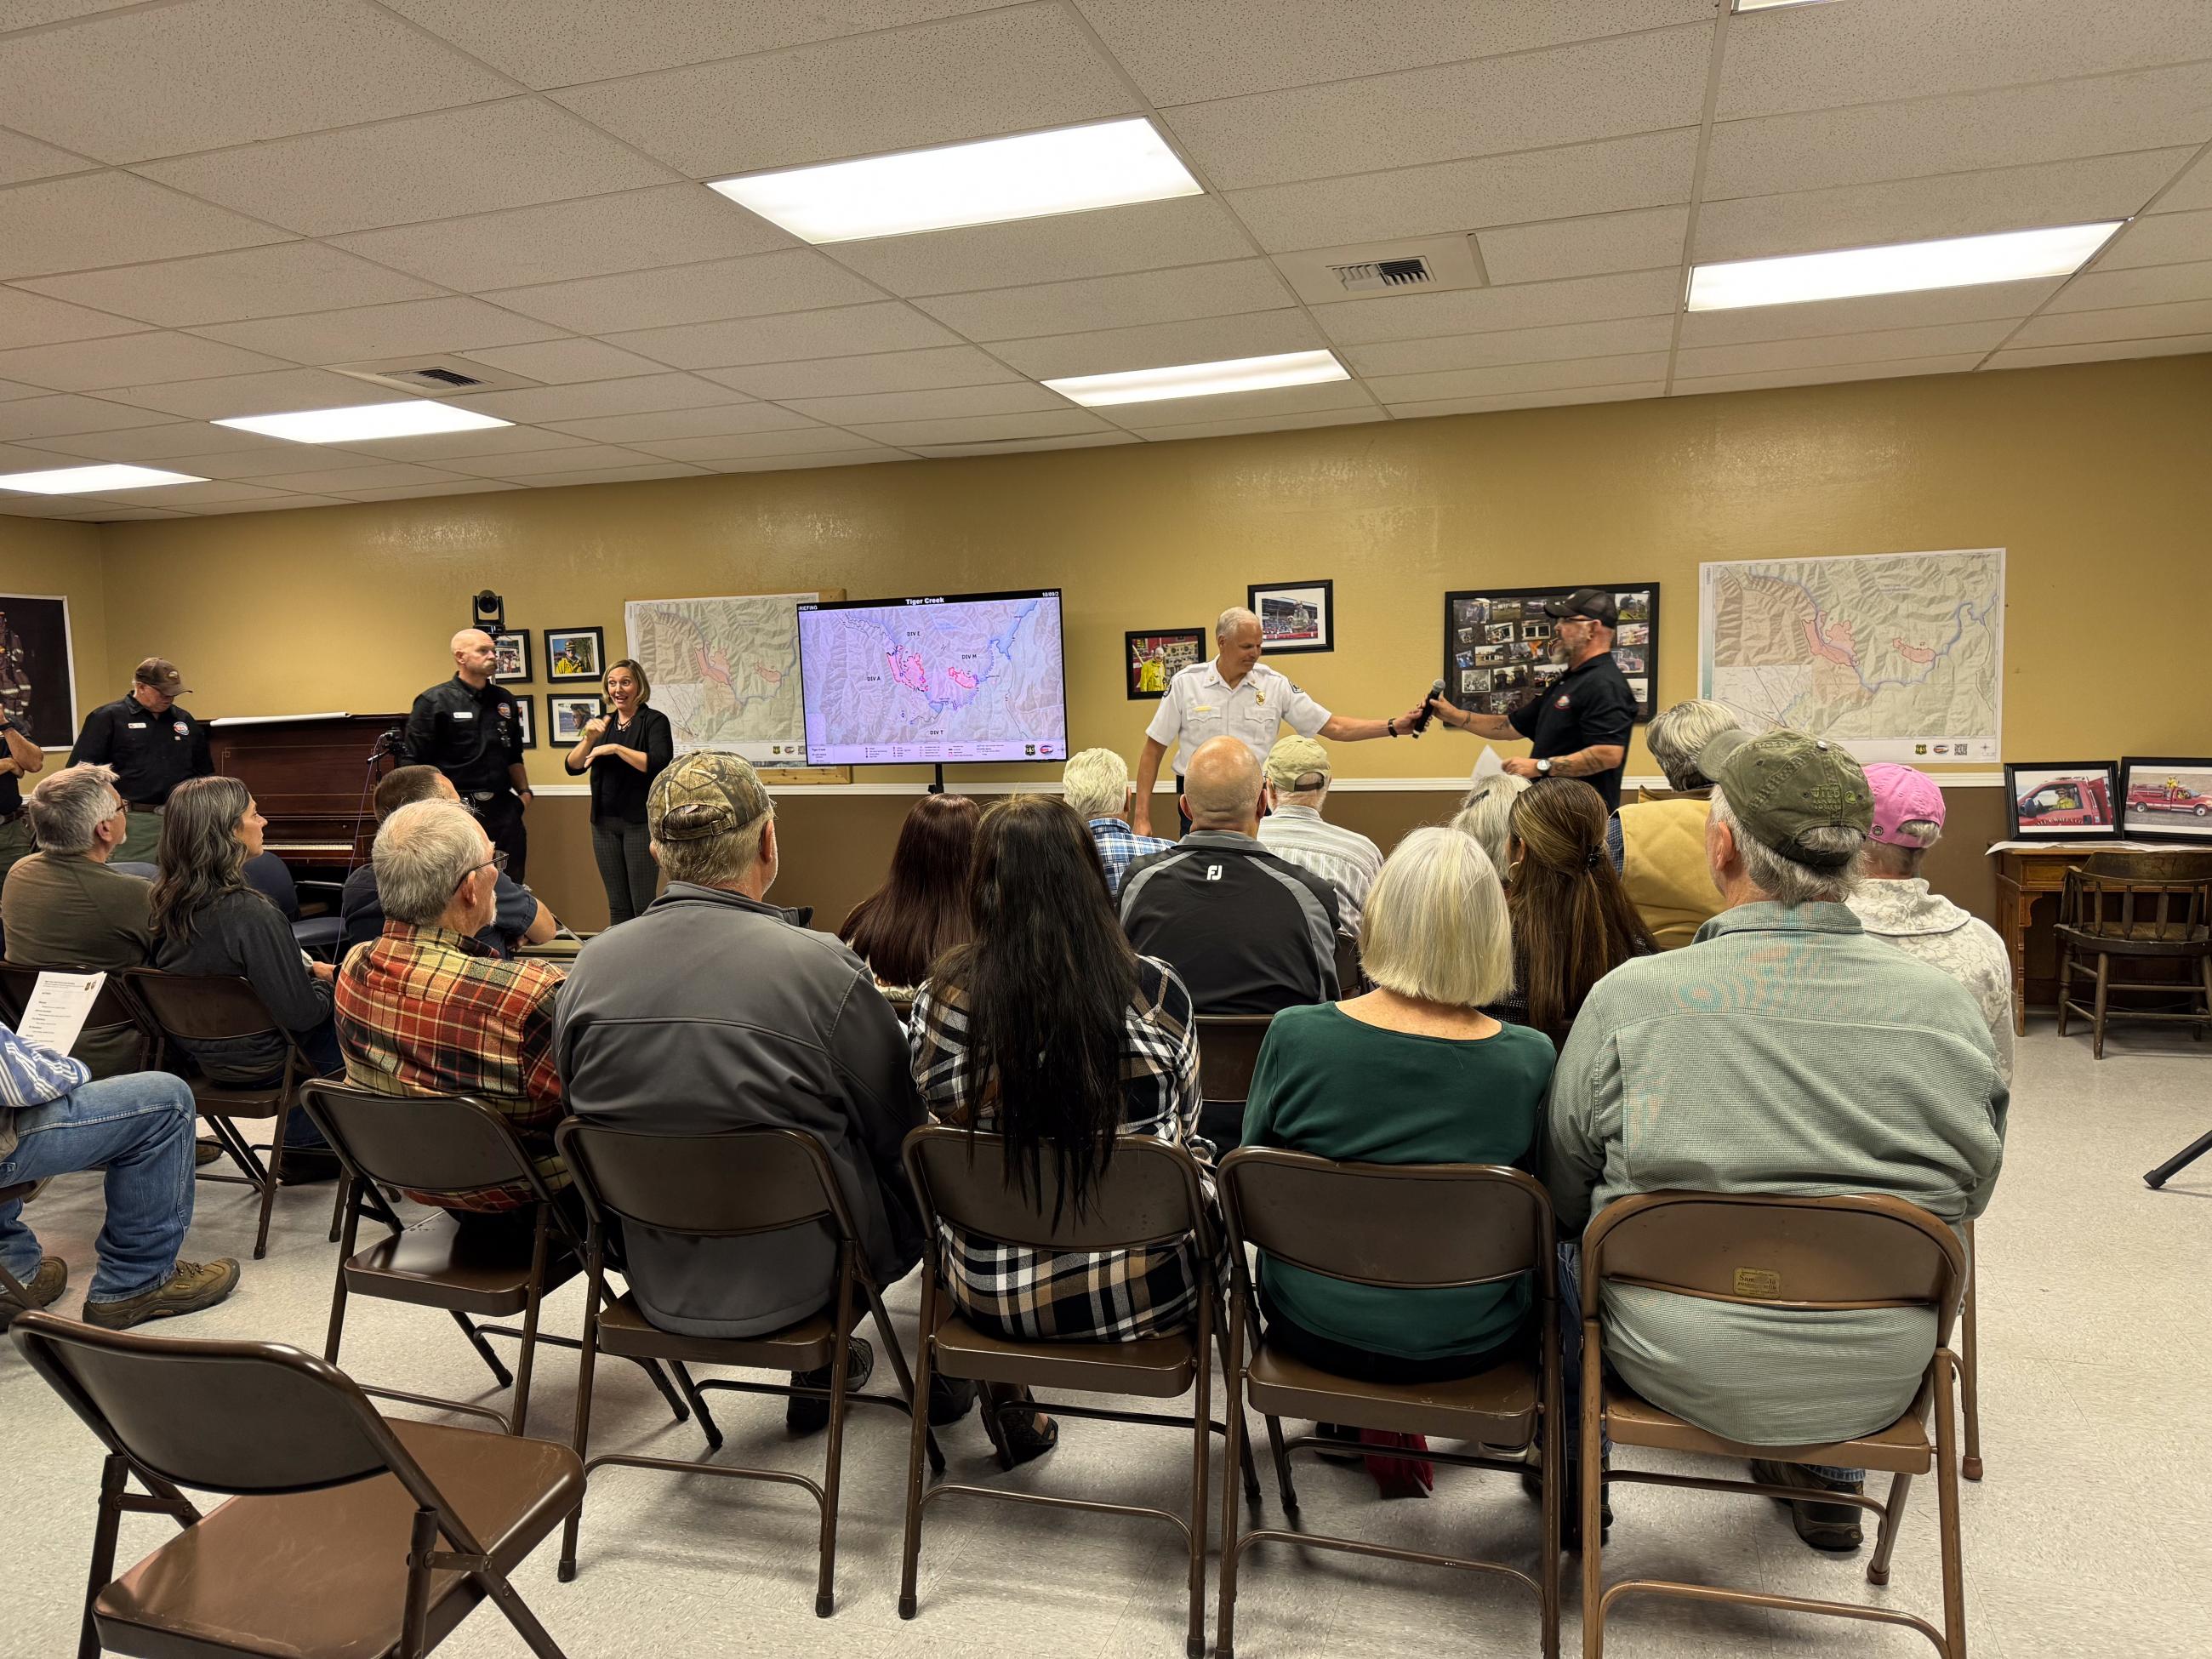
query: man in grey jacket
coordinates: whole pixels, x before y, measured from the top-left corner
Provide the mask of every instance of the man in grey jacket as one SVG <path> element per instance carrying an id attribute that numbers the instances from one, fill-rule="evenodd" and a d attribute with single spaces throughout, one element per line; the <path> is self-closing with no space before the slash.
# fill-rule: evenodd
<path id="1" fill-rule="evenodd" d="M 637 1131 L 694 1135 L 758 1125 L 799 1128 L 818 1139 L 840 1178 L 869 1273 L 883 1285 L 899 1280 L 919 1261 L 923 1237 L 917 1209 L 899 1161 L 903 1136 L 926 1119 L 899 1026 L 865 964 L 832 936 L 809 930 L 763 900 L 779 870 L 772 802 L 751 766 L 732 755 L 701 751 L 681 757 L 656 778 L 647 804 L 649 844 L 670 880 L 666 892 L 631 923 L 600 934 L 581 950 L 557 1002 L 554 1048 L 571 1110 L 579 1120 Z M 835 1250 L 827 1226 L 816 1224 L 739 1239 L 694 1239 L 633 1227 L 622 1240 L 631 1292 L 653 1323 L 678 1333 L 714 1337 L 757 1335 L 813 1315 L 834 1301 Z M 800 1430 L 826 1423 L 826 1402 L 793 1397 L 787 1420 Z M 853 1386 L 860 1386 L 873 1357 L 856 1338 Z"/>

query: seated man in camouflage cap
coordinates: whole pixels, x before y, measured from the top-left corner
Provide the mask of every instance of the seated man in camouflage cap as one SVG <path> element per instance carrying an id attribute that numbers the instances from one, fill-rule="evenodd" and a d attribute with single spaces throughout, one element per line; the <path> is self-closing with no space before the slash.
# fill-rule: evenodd
<path id="1" fill-rule="evenodd" d="M 1712 785 L 1705 857 L 1724 906 L 1686 949 L 1627 962 L 1600 981 L 1586 1001 L 1554 1073 L 1544 1172 L 1562 1231 L 1578 1235 L 1592 1213 L 1624 1195 L 1663 1189 L 1905 1198 L 1957 1227 L 1983 1212 L 2000 1169 L 2008 1093 L 1980 1008 L 1953 977 L 1866 934 L 1848 903 L 1871 817 L 1871 793 L 1858 763 L 1826 742 L 1785 730 L 1755 737 L 1729 729 L 1709 740 L 1697 763 Z M 1909 1408 L 1935 1346 L 1935 1320 L 1926 1309 L 1875 1309 L 1817 1316 L 1616 1285 L 1602 1309 L 1607 1362 L 1637 1394 L 1712 1433 L 1750 1445 L 1783 1447 L 1831 1442 L 1883 1429 Z M 1807 1499 L 1792 1504 L 1799 1535 L 1814 1548 L 1849 1552 L 1862 1542 L 1858 1508 Z M 1752 1466 L 1760 1481 L 1808 1490 L 1863 1490 L 1861 1471 L 1759 1462 Z M 1578 1376 L 1578 1343 L 1565 1351 Z"/>
<path id="2" fill-rule="evenodd" d="M 571 1112 L 581 1121 L 650 1133 L 701 1134 L 763 1124 L 803 1130 L 818 1139 L 840 1177 L 870 1273 L 883 1285 L 902 1279 L 919 1261 L 923 1239 L 917 1210 L 899 1159 L 903 1137 L 927 1117 L 908 1068 L 904 1036 L 866 965 L 839 941 L 763 901 L 779 871 L 773 804 L 751 765 L 726 753 L 696 752 L 678 759 L 656 778 L 647 798 L 648 844 L 669 879 L 665 892 L 634 921 L 596 936 L 580 952 L 558 1001 L 554 1047 Z M 814 1222 L 780 1232 L 703 1241 L 629 1228 L 623 1240 L 629 1286 L 646 1317 L 672 1332 L 713 1337 L 758 1335 L 811 1316 L 834 1301 L 835 1249 L 826 1226 Z M 827 1401 L 793 1397 L 787 1421 L 802 1430 L 827 1423 Z M 855 1338 L 851 1386 L 860 1387 L 873 1363 L 866 1343 Z M 828 1368 L 801 1381 L 827 1386 Z"/>

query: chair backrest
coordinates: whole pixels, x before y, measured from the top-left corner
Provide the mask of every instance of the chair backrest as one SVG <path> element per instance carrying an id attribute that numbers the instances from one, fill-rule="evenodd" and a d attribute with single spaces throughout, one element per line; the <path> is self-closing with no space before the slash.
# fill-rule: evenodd
<path id="1" fill-rule="evenodd" d="M 114 872 L 136 877 L 149 881 L 155 879 L 158 875 L 158 866 L 153 862 L 133 860 L 110 860 L 108 867 Z"/>
<path id="2" fill-rule="evenodd" d="M 283 1029 L 267 1009 L 248 980 L 238 975 L 171 974 L 151 969 L 136 969 L 125 973 L 132 994 L 141 1001 L 159 1027 L 172 1037 L 189 1041 L 213 1041 L 259 1035 Z"/>
<path id="3" fill-rule="evenodd" d="M 1883 1195 L 1814 1196 L 1656 1192 L 1625 1198 L 1607 1206 L 1590 1224 L 1583 1240 L 1583 1290 L 1584 1310 L 1595 1310 L 1599 1281 L 1623 1282 L 1704 1299 L 1801 1311 L 1827 1311 L 1926 1305 L 1937 1310 L 1940 1341 L 1947 1334 L 1964 1289 L 1966 1257 L 1958 1237 L 1937 1217 L 1901 1199 Z"/>
<path id="4" fill-rule="evenodd" d="M 604 1222 L 610 1215 L 663 1231 L 706 1237 L 733 1237 L 779 1230 L 816 1220 L 829 1221 L 841 1240 L 856 1237 L 850 1214 L 828 1157 L 816 1138 L 795 1128 L 752 1125 L 712 1135 L 656 1135 L 586 1123 L 571 1118 L 556 1130 L 556 1144 L 593 1218 Z"/>
<path id="5" fill-rule="evenodd" d="M 1361 975 L 1359 943 L 1356 936 L 1340 931 L 1335 936 L 1335 966 L 1339 988 L 1339 999 L 1343 1000 L 1359 994 L 1363 982 Z"/>
<path id="6" fill-rule="evenodd" d="M 1367 1285 L 1404 1288 L 1461 1287 L 1498 1282 L 1533 1272 L 1539 1290 L 1547 1294 L 1557 1276 L 1540 1270 L 1551 1261 L 1553 1224 L 1549 1200 L 1541 1184 L 1522 1171 L 1494 1165 L 1349 1164 L 1273 1148 L 1244 1147 L 1223 1160 L 1219 1181 L 1224 1218 L 1234 1246 L 1250 1244 L 1277 1261 L 1323 1275 Z"/>
<path id="7" fill-rule="evenodd" d="M 1018 1188 L 1003 1138 L 934 1124 L 911 1131 L 904 1144 L 905 1167 L 927 1217 L 951 1223 L 961 1231 L 1012 1245 L 1053 1251 L 1103 1251 L 1172 1243 L 1194 1232 L 1206 1242 L 1210 1232 L 1196 1165 L 1184 1148 L 1149 1137 L 1120 1136 L 1080 1214 L 1073 1205 L 1057 1205 L 1059 1155 L 1048 1149 L 1042 1160 L 1040 1194 L 1026 1195 Z"/>
<path id="8" fill-rule="evenodd" d="M 265 851 L 246 860 L 241 869 L 246 880 L 276 904 L 289 922 L 300 920 L 301 907 L 295 879 L 281 856 L 272 852 Z"/>
<path id="9" fill-rule="evenodd" d="M 2121 939 L 2148 935 L 2162 939 L 2179 938 L 2204 927 L 2212 917 L 2212 851 L 2190 850 L 2175 853 L 2100 853 L 2067 872 L 2060 910 L 2060 923 L 2081 932 Z"/>
<path id="10" fill-rule="evenodd" d="M 1271 1015 L 1199 1016 L 1195 1018 L 1200 1052 L 1201 1098 L 1206 1102 L 1239 1103 L 1246 1101 L 1255 1061 L 1272 1019 Z"/>
<path id="11" fill-rule="evenodd" d="M 111 970 L 84 1021 L 86 1030 L 128 1025 L 137 1028 L 143 1037 L 150 1037 L 149 1021 L 126 989 L 121 975 Z M 40 974 L 49 970 L 0 962 L 0 1011 L 3 1011 L 11 1026 L 18 1024 L 34 992 Z M 77 974 L 101 971 L 86 967 L 51 970 Z"/>
<path id="12" fill-rule="evenodd" d="M 2093 852 L 2081 866 L 2092 874 L 2125 880 L 2154 882 L 2212 880 L 2212 849 L 2190 848 L 2156 851 L 2122 850 Z"/>
<path id="13" fill-rule="evenodd" d="M 318 1080 L 301 1086 L 301 1103 L 350 1172 L 380 1184 L 430 1193 L 465 1193 L 507 1185 L 538 1185 L 532 1158 L 510 1123 L 481 1100 L 461 1095 L 391 1097 Z"/>

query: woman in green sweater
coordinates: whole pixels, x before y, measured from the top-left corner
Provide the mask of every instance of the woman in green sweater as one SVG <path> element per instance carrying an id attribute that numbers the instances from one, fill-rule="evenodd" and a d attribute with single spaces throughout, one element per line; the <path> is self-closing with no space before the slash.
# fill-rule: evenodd
<path id="1" fill-rule="evenodd" d="M 1344 1161 L 1385 1164 L 1460 1163 L 1526 1165 L 1538 1133 L 1555 1057 L 1552 1041 L 1538 1030 L 1504 1024 L 1479 1011 L 1510 989 L 1513 947 L 1498 874 L 1478 842 L 1455 829 L 1415 830 L 1391 854 L 1371 890 L 1363 920 L 1362 967 L 1376 990 L 1343 1002 L 1291 1008 L 1274 1016 L 1251 1079 L 1242 1141 Z M 1417 1382 L 1471 1376 L 1522 1349 L 1531 1298 L 1526 1281 L 1459 1289 L 1389 1290 L 1362 1286 L 1261 1257 L 1261 1294 L 1268 1345 L 1335 1374 L 1386 1382 Z"/>

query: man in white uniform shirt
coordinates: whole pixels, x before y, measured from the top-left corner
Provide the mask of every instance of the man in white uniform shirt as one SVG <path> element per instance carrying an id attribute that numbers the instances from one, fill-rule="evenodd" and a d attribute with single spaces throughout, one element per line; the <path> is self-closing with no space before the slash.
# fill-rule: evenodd
<path id="1" fill-rule="evenodd" d="M 1271 750 L 1264 770 L 1274 794 L 1274 810 L 1260 823 L 1257 838 L 1267 850 L 1327 879 L 1338 890 L 1340 931 L 1357 936 L 1366 896 L 1383 863 L 1382 854 L 1375 842 L 1354 830 L 1327 822 L 1322 813 L 1333 771 L 1326 750 L 1313 738 L 1294 734 L 1279 738 Z"/>
<path id="2" fill-rule="evenodd" d="M 1302 735 L 1341 742 L 1396 737 L 1406 734 L 1419 708 L 1382 721 L 1332 714 L 1278 671 L 1260 663 L 1263 640 L 1261 621 L 1250 610 L 1237 606 L 1223 612 L 1216 624 L 1217 657 L 1176 673 L 1147 731 L 1138 772 L 1131 828 L 1139 836 L 1151 836 L 1151 809 L 1160 765 L 1170 747 L 1180 744 L 1179 763 L 1210 738 L 1228 734 L 1243 741 L 1262 766 L 1283 723 Z"/>

